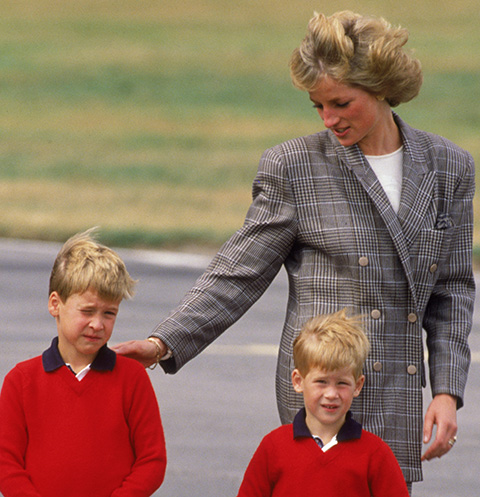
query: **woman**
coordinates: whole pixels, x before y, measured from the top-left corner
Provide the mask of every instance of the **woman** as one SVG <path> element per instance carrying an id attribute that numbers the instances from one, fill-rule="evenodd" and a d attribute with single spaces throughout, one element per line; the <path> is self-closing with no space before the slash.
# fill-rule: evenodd
<path id="1" fill-rule="evenodd" d="M 421 480 L 421 460 L 442 456 L 454 446 L 456 430 L 456 409 L 461 407 L 470 358 L 467 340 L 472 321 L 474 286 L 471 260 L 472 246 L 472 201 L 474 190 L 474 164 L 470 154 L 443 138 L 411 128 L 390 109 L 417 96 L 422 82 L 420 63 L 402 49 L 408 38 L 407 32 L 379 20 L 341 11 L 328 18 L 320 14 L 311 19 L 305 39 L 290 59 L 293 84 L 308 93 L 327 130 L 284 143 L 264 152 L 253 187 L 253 200 L 244 225 L 222 248 L 179 307 L 154 330 L 150 341 L 129 342 L 118 347 L 118 352 L 138 357 L 147 366 L 159 358 L 166 373 L 176 372 L 245 313 L 264 292 L 284 263 L 289 277 L 289 300 L 277 366 L 277 400 L 282 423 L 290 422 L 302 403 L 291 387 L 292 343 L 302 325 L 311 317 L 347 307 L 367 317 L 372 350 L 365 366 L 366 383 L 363 392 L 352 406 L 354 416 L 367 429 L 384 438 L 394 450 L 408 483 Z M 426 332 L 433 400 L 428 409 L 422 431 L 422 388 L 425 384 L 422 337 L 422 327 Z M 436 438 L 422 457 L 422 442 L 431 439 L 433 425 L 437 425 Z"/>

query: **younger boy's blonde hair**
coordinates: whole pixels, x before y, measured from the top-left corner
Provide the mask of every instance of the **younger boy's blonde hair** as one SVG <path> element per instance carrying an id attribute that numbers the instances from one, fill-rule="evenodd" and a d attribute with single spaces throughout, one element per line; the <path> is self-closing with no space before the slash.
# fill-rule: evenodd
<path id="1" fill-rule="evenodd" d="M 94 239 L 95 227 L 82 233 L 76 234 L 66 241 L 55 260 L 50 277 L 49 288 L 49 295 L 54 291 L 58 293 L 64 303 L 72 294 L 81 294 L 88 290 L 95 290 L 103 298 L 112 302 L 130 298 L 134 295 L 135 281 L 131 278 L 124 263 L 115 251 L 101 244 Z"/>
<path id="2" fill-rule="evenodd" d="M 328 371 L 332 371 L 346 367 L 351 368 L 356 380 L 362 375 L 362 369 L 370 348 L 368 339 L 363 329 L 361 316 L 349 317 L 345 309 L 332 314 L 320 315 L 307 322 L 293 343 L 293 356 L 295 367 L 304 378 L 312 368 L 319 368 Z"/>

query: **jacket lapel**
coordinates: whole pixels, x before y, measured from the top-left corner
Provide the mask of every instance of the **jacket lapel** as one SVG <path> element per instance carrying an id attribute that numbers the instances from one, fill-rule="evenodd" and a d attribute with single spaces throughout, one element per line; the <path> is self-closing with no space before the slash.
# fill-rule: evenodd
<path id="1" fill-rule="evenodd" d="M 344 149 L 346 157 L 345 164 L 355 175 L 370 198 L 384 222 L 407 273 L 411 273 L 409 258 L 408 245 L 399 218 L 393 209 L 381 185 L 372 169 L 368 165 L 367 161 L 363 154 L 357 146 L 353 146 Z"/>
<path id="2" fill-rule="evenodd" d="M 405 272 L 415 303 L 416 301 L 416 294 L 409 249 L 417 235 L 428 208 L 431 204 L 435 179 L 435 172 L 428 169 L 425 158 L 410 129 L 394 114 L 396 121 L 400 128 L 404 139 L 404 165 L 402 191 L 398 215 L 393 209 L 381 185 L 358 146 L 346 147 L 340 147 L 337 152 L 340 158 L 344 157 L 344 165 L 352 171 L 367 193 L 384 222 L 396 249 Z"/>
<path id="3" fill-rule="evenodd" d="M 402 191 L 398 217 L 400 223 L 406 240 L 407 246 L 410 247 L 417 235 L 428 210 L 432 202 L 436 176 L 435 171 L 428 167 L 427 161 L 420 145 L 415 139 L 410 129 L 397 117 L 397 124 L 399 124 L 403 136 L 404 146 L 404 154 Z"/>

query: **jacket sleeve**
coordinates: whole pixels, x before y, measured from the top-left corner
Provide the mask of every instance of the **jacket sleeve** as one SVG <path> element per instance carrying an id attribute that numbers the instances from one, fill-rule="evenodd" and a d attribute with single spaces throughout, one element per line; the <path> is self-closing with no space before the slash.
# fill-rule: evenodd
<path id="1" fill-rule="evenodd" d="M 147 373 L 142 366 L 135 364 L 135 373 L 130 383 L 131 394 L 127 414 L 131 443 L 134 449 L 135 460 L 130 473 L 125 478 L 121 486 L 112 493 L 112 497 L 147 497 L 153 494 L 160 486 L 164 479 L 166 468 L 166 451 L 164 435 L 158 404 L 154 391 Z"/>
<path id="2" fill-rule="evenodd" d="M 187 295 L 176 310 L 154 330 L 153 334 L 163 340 L 173 352 L 173 358 L 160 363 L 167 373 L 174 373 L 199 353 L 245 313 L 260 297 L 272 282 L 290 251 L 295 239 L 297 226 L 296 208 L 286 171 L 281 158 L 280 149 L 277 147 L 266 151 L 262 158 L 253 186 L 253 201 L 249 209 L 243 226 L 224 244 L 207 269 Z"/>
<path id="3" fill-rule="evenodd" d="M 475 286 L 472 263 L 473 214 L 474 176 L 474 164 L 471 155 L 467 154 L 467 165 L 464 169 L 464 174 L 459 177 L 450 207 L 449 217 L 445 220 L 451 227 L 452 237 L 447 261 L 440 267 L 440 272 L 427 306 L 423 322 L 427 335 L 426 341 L 429 354 L 430 379 L 433 395 L 445 393 L 458 397 L 457 404 L 459 408 L 463 405 L 463 398 L 470 361 L 470 350 L 468 344 L 468 336 L 472 326 Z"/>
<path id="4" fill-rule="evenodd" d="M 28 438 L 23 401 L 23 378 L 18 368 L 14 368 L 5 378 L 0 396 L 0 493 L 5 497 L 41 497 L 32 482 L 28 473 L 25 469 L 25 457 Z"/>

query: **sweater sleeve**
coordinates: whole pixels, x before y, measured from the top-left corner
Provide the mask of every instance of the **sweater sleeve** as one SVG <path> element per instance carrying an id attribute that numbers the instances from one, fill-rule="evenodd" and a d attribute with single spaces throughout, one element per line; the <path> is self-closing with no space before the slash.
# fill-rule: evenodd
<path id="1" fill-rule="evenodd" d="M 166 469 L 166 451 L 164 435 L 158 404 L 153 388 L 147 373 L 140 364 L 134 364 L 135 370 L 132 374 L 133 378 L 129 384 L 131 389 L 130 405 L 125 406 L 130 432 L 130 438 L 136 457 L 130 473 L 126 477 L 121 486 L 112 493 L 112 497 L 147 497 L 151 495 L 159 488 L 163 481 Z"/>
<path id="2" fill-rule="evenodd" d="M 390 497 L 410 497 L 403 474 L 393 452 L 387 444 L 378 438 L 378 448 L 374 450 L 369 464 L 368 479 L 372 497 L 383 497 L 387 495 Z"/>
<path id="3" fill-rule="evenodd" d="M 23 401 L 24 385 L 24 377 L 17 367 L 15 368 L 5 377 L 0 397 L 0 492 L 5 497 L 41 497 L 35 488 L 25 468 L 25 457 L 28 438 Z"/>
<path id="4" fill-rule="evenodd" d="M 268 461 L 269 459 L 269 450 L 268 435 L 262 441 L 253 456 L 247 468 L 241 485 L 237 497 L 269 497 L 272 495 L 273 487 L 273 483 L 270 478 Z"/>

